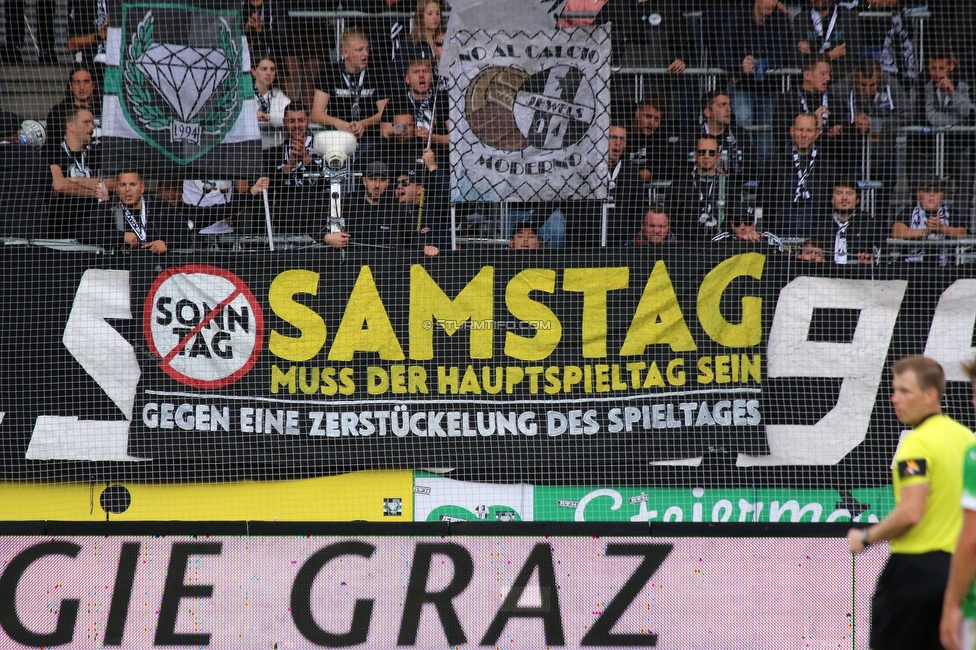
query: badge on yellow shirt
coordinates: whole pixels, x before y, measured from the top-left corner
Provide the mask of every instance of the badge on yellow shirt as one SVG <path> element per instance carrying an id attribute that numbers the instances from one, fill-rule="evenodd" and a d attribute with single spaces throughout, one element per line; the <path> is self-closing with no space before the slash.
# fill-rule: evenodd
<path id="1" fill-rule="evenodd" d="M 899 478 L 904 479 L 911 477 L 924 476 L 926 475 L 926 459 L 906 459 L 908 460 L 899 461 L 897 467 Z"/>

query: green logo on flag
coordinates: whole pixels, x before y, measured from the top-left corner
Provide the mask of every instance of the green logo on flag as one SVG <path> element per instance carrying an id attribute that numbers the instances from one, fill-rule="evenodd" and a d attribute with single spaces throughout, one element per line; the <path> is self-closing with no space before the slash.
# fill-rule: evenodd
<path id="1" fill-rule="evenodd" d="M 124 10 L 122 66 L 123 88 L 120 99 L 126 120 L 141 137 L 173 161 L 186 164 L 204 155 L 220 144 L 237 120 L 243 105 L 240 80 L 241 62 L 241 39 L 236 14 L 205 11 L 187 5 L 129 5 Z"/>

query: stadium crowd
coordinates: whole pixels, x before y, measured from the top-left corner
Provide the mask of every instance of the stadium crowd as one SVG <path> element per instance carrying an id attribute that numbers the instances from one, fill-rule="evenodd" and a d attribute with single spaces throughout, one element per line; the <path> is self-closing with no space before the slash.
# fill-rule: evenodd
<path id="1" fill-rule="evenodd" d="M 513 247 L 656 246 L 741 240 L 843 264 L 875 262 L 889 240 L 964 240 L 972 227 L 975 139 L 976 111 L 969 83 L 976 71 L 972 28 L 976 26 L 976 3 L 940 0 L 923 5 L 895 0 L 795 0 L 718 0 L 688 4 L 669 0 L 568 0 L 561 27 L 610 23 L 613 70 L 608 148 L 608 200 L 598 202 L 530 203 L 516 206 L 514 219 L 491 237 Z M 359 19 L 347 17 L 337 44 L 288 13 L 303 2 L 242 0 L 242 22 L 249 45 L 257 119 L 262 128 L 263 166 L 246 179 L 153 179 L 153 170 L 125 169 L 113 178 L 102 178 L 98 142 L 107 15 L 100 0 L 70 1 L 68 51 L 74 59 L 63 100 L 38 110 L 47 131 L 43 147 L 18 114 L 2 113 L 0 162 L 7 180 L 0 193 L 7 214 L 0 236 L 26 238 L 74 238 L 82 242 L 145 248 L 157 254 L 171 248 L 206 244 L 223 233 L 262 235 L 265 190 L 276 234 L 304 235 L 337 250 L 353 245 L 417 248 L 432 256 L 475 230 L 475 222 L 492 207 L 460 205 L 454 233 L 450 216 L 449 175 L 451 136 L 449 80 L 438 67 L 446 36 L 445 5 L 429 0 L 360 0 L 327 7 L 362 12 Z M 312 144 L 315 131 L 349 131 L 359 142 L 340 215 L 331 210 L 329 182 L 313 182 L 324 163 Z M 904 260 L 949 264 L 950 257 L 943 249 L 902 247 Z M 919 47 L 917 15 L 925 15 L 926 50 Z"/>

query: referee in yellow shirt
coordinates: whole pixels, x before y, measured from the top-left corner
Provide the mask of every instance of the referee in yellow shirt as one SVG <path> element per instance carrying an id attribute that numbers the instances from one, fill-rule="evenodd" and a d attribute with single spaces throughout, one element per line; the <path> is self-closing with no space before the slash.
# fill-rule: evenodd
<path id="1" fill-rule="evenodd" d="M 941 400 L 945 390 L 945 377 L 942 367 L 934 360 L 920 355 L 901 359 L 893 365 L 892 401 L 898 420 L 913 428 L 899 443 L 892 466 L 895 507 L 882 521 L 868 528 L 848 530 L 850 552 L 857 553 L 871 544 L 889 540 L 891 556 L 878 580 L 872 601 L 870 644 L 871 650 L 942 650 L 939 635 L 939 623 L 951 557 L 961 526 L 962 465 L 964 452 L 974 443 L 972 431 L 941 413 Z"/>

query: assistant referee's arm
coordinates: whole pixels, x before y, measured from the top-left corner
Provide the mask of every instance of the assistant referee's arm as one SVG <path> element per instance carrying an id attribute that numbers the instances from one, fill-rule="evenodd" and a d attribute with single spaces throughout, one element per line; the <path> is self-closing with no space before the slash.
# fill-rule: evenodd
<path id="1" fill-rule="evenodd" d="M 905 534 L 921 521 L 925 513 L 925 506 L 930 486 L 926 483 L 920 483 L 902 488 L 901 499 L 882 521 L 866 529 L 850 529 L 847 535 L 851 552 L 856 553 L 862 551 L 868 545 L 887 540 L 897 539 Z"/>

